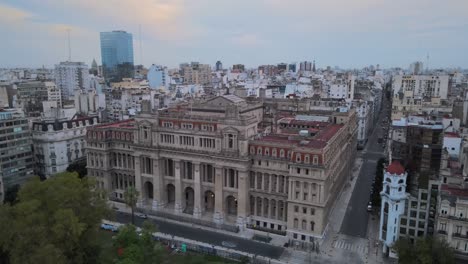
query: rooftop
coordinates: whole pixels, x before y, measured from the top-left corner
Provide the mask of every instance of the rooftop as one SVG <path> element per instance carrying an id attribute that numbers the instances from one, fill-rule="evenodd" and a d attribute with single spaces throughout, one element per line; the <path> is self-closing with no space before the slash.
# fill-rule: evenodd
<path id="1" fill-rule="evenodd" d="M 398 175 L 406 173 L 404 168 L 399 161 L 395 160 L 387 167 L 386 171 L 392 174 L 396 174 Z"/>
<path id="2" fill-rule="evenodd" d="M 468 189 L 466 189 L 455 187 L 450 186 L 446 184 L 442 184 L 441 187 L 441 191 L 445 193 L 447 195 L 455 196 L 459 197 L 468 198 Z"/>
<path id="3" fill-rule="evenodd" d="M 133 128 L 134 126 L 134 120 L 132 119 L 129 119 L 117 122 L 107 123 L 95 126 L 95 128 Z"/>

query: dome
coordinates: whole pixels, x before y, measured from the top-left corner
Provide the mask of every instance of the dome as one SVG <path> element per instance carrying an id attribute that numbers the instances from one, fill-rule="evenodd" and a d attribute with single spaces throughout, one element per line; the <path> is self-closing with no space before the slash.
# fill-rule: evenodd
<path id="1" fill-rule="evenodd" d="M 391 174 L 396 174 L 398 175 L 406 173 L 404 168 L 399 161 L 394 160 L 387 168 L 386 171 Z"/>

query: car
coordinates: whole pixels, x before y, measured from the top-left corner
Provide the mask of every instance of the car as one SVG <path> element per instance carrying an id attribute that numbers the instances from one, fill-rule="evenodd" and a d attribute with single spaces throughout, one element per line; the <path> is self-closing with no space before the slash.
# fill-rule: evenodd
<path id="1" fill-rule="evenodd" d="M 102 223 L 101 225 L 101 229 L 107 230 L 108 231 L 117 232 L 118 230 L 119 229 L 115 226 L 110 224 Z"/>
<path id="2" fill-rule="evenodd" d="M 367 206 L 367 210 L 368 212 L 372 212 L 373 210 L 372 204 L 370 201 Z"/>
<path id="3" fill-rule="evenodd" d="M 136 213 L 135 215 L 138 217 L 145 219 L 147 219 L 148 218 L 146 214 L 142 213 Z"/>

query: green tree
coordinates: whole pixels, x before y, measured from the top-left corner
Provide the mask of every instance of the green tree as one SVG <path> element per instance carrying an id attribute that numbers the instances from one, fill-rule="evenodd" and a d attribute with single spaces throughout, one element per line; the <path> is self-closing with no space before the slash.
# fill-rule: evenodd
<path id="1" fill-rule="evenodd" d="M 134 210 L 136 206 L 138 199 L 139 193 L 136 189 L 135 187 L 130 187 L 126 189 L 124 193 L 124 198 L 125 204 L 129 206 L 131 209 L 132 220 L 132 224 L 134 224 Z"/>
<path id="2" fill-rule="evenodd" d="M 101 193 L 95 189 L 95 183 L 92 179 L 84 178 L 79 178 L 77 173 L 70 173 L 66 172 L 57 175 L 45 181 L 35 178 L 27 182 L 19 191 L 16 205 L 4 205 L 0 207 L 0 247 L 8 256 L 11 263 L 31 264 L 36 263 L 53 263 L 57 264 L 64 263 L 98 263 L 100 246 L 95 242 L 100 223 L 103 218 L 109 216 L 111 212 Z"/>
<path id="3" fill-rule="evenodd" d="M 155 242 L 152 235 L 156 230 L 155 226 L 150 221 L 145 221 L 141 230 L 141 232 L 137 232 L 136 226 L 130 225 L 126 225 L 120 228 L 114 243 L 114 249 L 118 256 L 117 264 L 138 263 L 161 263 L 166 257 L 166 252 L 161 246 L 161 245 Z"/>
<path id="4" fill-rule="evenodd" d="M 399 263 L 404 264 L 430 264 L 434 263 L 445 264 L 450 264 L 455 263 L 453 250 L 445 240 L 436 238 L 430 237 L 423 238 L 423 237 L 417 239 L 414 244 L 406 237 L 401 238 L 395 243 L 393 248 L 395 249 L 398 255 L 398 259 Z"/>
<path id="5" fill-rule="evenodd" d="M 373 186 L 373 193 L 371 199 L 372 203 L 374 207 L 378 207 L 381 205 L 381 201 L 380 192 L 382 191 L 383 185 L 383 176 L 384 172 L 383 172 L 386 161 L 384 158 L 380 158 L 377 163 L 376 169 L 375 182 Z"/>
<path id="6" fill-rule="evenodd" d="M 71 172 L 77 172 L 80 178 L 87 176 L 87 167 L 86 169 L 87 164 L 86 159 L 81 159 L 69 165 L 66 169 L 66 171 Z"/>

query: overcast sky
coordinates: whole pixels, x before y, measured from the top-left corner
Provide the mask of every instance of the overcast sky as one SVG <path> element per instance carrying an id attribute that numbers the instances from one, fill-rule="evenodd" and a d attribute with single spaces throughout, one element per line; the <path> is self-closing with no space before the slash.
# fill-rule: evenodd
<path id="1" fill-rule="evenodd" d="M 403 66 L 408 67 L 409 63 L 419 60 L 426 62 L 426 57 L 429 53 L 429 67 L 468 67 L 468 0 L 278 0 L 75 0 L 0 0 L 0 67 L 22 66 L 26 67 L 51 66 L 68 58 L 67 38 L 67 28 L 71 29 L 72 60 L 86 62 L 89 66 L 93 58 L 100 64 L 100 54 L 99 31 L 124 30 L 133 34 L 135 63 L 147 65 L 154 63 L 173 67 L 182 62 L 197 61 L 213 65 L 219 59 L 225 68 L 235 63 L 242 63 L 251 68 L 261 64 L 275 64 L 281 62 L 296 62 L 315 59 L 318 67 L 333 66 L 356 67 L 379 64 L 383 67 Z M 141 54 L 139 26 L 141 24 Z"/>

